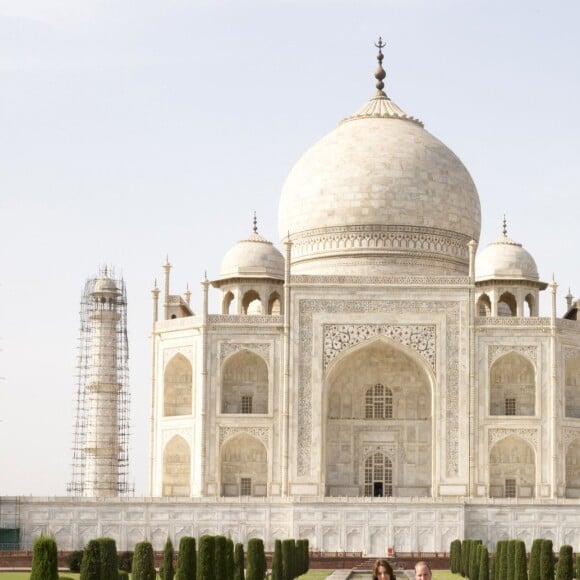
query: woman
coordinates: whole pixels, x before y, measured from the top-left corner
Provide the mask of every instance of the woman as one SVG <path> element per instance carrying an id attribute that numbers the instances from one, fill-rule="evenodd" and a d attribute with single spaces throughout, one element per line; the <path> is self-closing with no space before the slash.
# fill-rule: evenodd
<path id="1" fill-rule="evenodd" d="M 372 580 L 396 580 L 391 566 L 386 560 L 381 560 L 376 561 L 373 567 L 372 574 Z"/>

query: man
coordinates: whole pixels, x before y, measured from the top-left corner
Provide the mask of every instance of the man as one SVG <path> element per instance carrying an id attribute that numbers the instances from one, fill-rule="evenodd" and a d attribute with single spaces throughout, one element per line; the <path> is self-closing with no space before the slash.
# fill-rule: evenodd
<path id="1" fill-rule="evenodd" d="M 428 563 L 424 561 L 420 561 L 416 563 L 414 568 L 415 572 L 415 580 L 432 580 L 432 575 L 430 567 Z"/>

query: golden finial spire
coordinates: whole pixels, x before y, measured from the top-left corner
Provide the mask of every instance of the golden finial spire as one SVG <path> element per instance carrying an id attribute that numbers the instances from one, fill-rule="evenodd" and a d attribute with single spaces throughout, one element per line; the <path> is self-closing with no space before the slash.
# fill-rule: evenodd
<path id="1" fill-rule="evenodd" d="M 504 237 L 507 237 L 507 223 L 505 213 L 503 217 L 502 233 Z"/>
<path id="2" fill-rule="evenodd" d="M 257 224 L 257 218 L 256 213 L 254 210 L 253 223 L 253 231 L 256 235 L 258 231 Z"/>
<path id="3" fill-rule="evenodd" d="M 384 80 L 386 76 L 386 72 L 383 68 L 382 63 L 384 56 L 381 49 L 387 45 L 384 43 L 381 36 L 379 36 L 378 42 L 375 43 L 375 45 L 379 50 L 377 57 L 378 65 L 377 69 L 374 75 L 377 80 L 376 87 L 378 91 L 382 94 L 386 96 L 383 90 L 384 88 Z"/>

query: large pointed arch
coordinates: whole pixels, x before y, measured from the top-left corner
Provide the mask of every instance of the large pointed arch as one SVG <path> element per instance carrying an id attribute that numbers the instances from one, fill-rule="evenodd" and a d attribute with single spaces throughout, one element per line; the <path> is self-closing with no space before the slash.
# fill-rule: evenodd
<path id="1" fill-rule="evenodd" d="M 565 374 L 565 416 L 569 418 L 580 418 L 580 355 L 577 355 L 566 361 Z"/>
<path id="2" fill-rule="evenodd" d="M 580 498 L 580 433 L 569 445 L 566 451 L 565 462 L 566 488 L 566 496 L 569 497 Z"/>
<path id="3" fill-rule="evenodd" d="M 163 456 L 163 474 L 162 495 L 165 497 L 190 497 L 191 465 L 191 453 L 189 444 L 183 437 L 176 435 L 169 440 L 164 449 Z"/>
<path id="4" fill-rule="evenodd" d="M 529 442 L 514 434 L 506 436 L 494 444 L 489 453 L 489 497 L 534 497 L 536 481 L 536 456 L 534 448 Z"/>
<path id="5" fill-rule="evenodd" d="M 192 366 L 189 360 L 183 355 L 179 353 L 170 359 L 165 369 L 164 376 L 164 402 L 163 406 L 164 416 L 192 415 Z"/>
<path id="6" fill-rule="evenodd" d="M 392 488 L 388 491 L 395 496 L 428 496 L 432 494 L 433 465 L 433 407 L 434 375 L 425 359 L 412 349 L 385 337 L 375 337 L 343 352 L 329 365 L 324 382 L 323 412 L 324 416 L 324 476 L 327 495 L 365 496 L 365 481 L 359 470 L 365 455 L 371 451 L 401 458 L 392 465 Z M 370 409 L 371 404 L 377 408 Z"/>
<path id="7" fill-rule="evenodd" d="M 522 354 L 515 351 L 510 351 L 497 359 L 491 366 L 489 375 L 490 379 L 489 396 L 489 414 L 493 416 L 535 416 L 536 386 L 536 369 L 531 360 Z"/>
<path id="8" fill-rule="evenodd" d="M 220 454 L 220 479 L 221 495 L 226 497 L 249 496 L 266 496 L 268 487 L 268 455 L 266 447 L 259 439 L 248 433 L 244 432 L 235 435 L 226 440 L 222 446 Z"/>
<path id="9" fill-rule="evenodd" d="M 221 413 L 256 414 L 267 414 L 269 409 L 269 372 L 266 360 L 258 354 L 248 349 L 243 349 L 227 357 L 222 365 Z"/>

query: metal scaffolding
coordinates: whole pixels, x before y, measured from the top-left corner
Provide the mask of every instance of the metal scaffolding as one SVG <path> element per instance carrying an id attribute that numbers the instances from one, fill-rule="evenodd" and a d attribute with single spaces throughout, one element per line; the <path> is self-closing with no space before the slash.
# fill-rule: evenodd
<path id="1" fill-rule="evenodd" d="M 67 485 L 69 495 L 89 497 L 110 497 L 133 494 L 134 488 L 129 483 L 129 417 L 130 399 L 128 375 L 127 302 L 124 279 L 115 277 L 105 266 L 97 276 L 86 280 L 81 299 L 79 348 L 77 371 L 76 418 L 73 437 L 72 481 Z"/>

